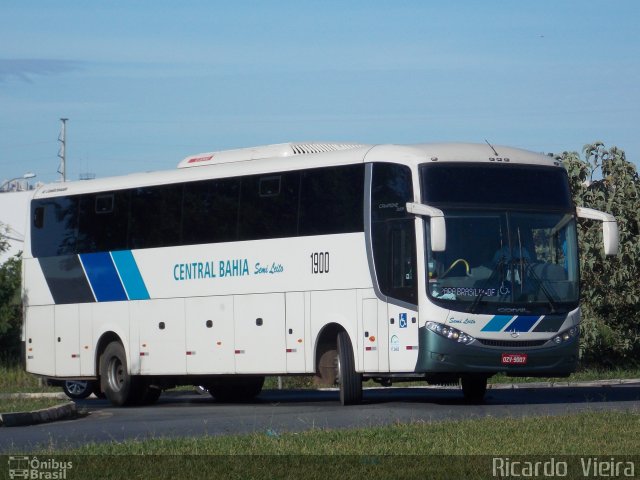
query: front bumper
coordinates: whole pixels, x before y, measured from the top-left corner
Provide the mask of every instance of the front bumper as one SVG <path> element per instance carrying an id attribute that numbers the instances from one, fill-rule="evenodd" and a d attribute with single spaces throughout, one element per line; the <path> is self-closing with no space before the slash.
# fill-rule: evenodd
<path id="1" fill-rule="evenodd" d="M 423 326 L 419 330 L 419 353 L 415 372 L 426 373 L 505 373 L 511 376 L 566 376 L 576 370 L 578 362 L 579 342 L 579 335 L 559 345 L 548 342 L 538 347 L 520 347 L 511 345 L 507 347 L 492 347 L 484 346 L 477 340 L 467 345 L 462 344 L 437 334 Z M 527 353 L 527 365 L 502 365 L 502 353 Z"/>

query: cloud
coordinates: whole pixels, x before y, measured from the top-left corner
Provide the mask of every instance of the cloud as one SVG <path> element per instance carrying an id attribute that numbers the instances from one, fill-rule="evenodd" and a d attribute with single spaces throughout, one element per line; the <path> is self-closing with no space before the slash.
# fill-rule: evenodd
<path id="1" fill-rule="evenodd" d="M 83 62 L 67 60 L 53 59 L 4 59 L 0 58 L 0 82 L 16 79 L 26 82 L 31 82 L 33 77 L 42 76 L 57 75 L 79 70 L 83 67 Z"/>

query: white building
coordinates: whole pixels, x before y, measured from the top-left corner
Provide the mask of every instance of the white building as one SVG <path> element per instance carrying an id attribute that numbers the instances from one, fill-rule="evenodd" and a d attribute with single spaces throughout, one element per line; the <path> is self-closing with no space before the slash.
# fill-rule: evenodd
<path id="1" fill-rule="evenodd" d="M 24 236 L 25 228 L 27 220 L 30 200 L 33 195 L 33 190 L 28 191 L 6 192 L 0 192 L 0 226 L 3 236 L 7 237 L 9 245 L 8 251 L 0 252 L 0 264 L 4 263 L 8 259 L 23 250 Z"/>

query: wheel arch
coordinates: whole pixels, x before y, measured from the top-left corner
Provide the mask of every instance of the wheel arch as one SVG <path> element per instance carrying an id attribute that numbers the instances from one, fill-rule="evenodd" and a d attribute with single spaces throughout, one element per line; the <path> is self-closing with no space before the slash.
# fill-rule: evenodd
<path id="1" fill-rule="evenodd" d="M 316 374 L 318 373 L 319 361 L 322 354 L 326 349 L 333 347 L 333 349 L 337 349 L 337 334 L 342 331 L 347 331 L 341 324 L 332 322 L 323 326 L 316 337 L 314 348 L 314 370 Z"/>
<path id="2" fill-rule="evenodd" d="M 125 354 L 128 355 L 128 350 L 122 339 L 118 334 L 113 331 L 105 331 L 101 336 L 96 345 L 94 363 L 96 375 L 98 378 L 100 375 L 100 359 L 107 346 L 108 345 L 113 342 L 116 341 L 122 344 L 125 350 Z M 131 362 L 127 362 L 128 366 Z"/>

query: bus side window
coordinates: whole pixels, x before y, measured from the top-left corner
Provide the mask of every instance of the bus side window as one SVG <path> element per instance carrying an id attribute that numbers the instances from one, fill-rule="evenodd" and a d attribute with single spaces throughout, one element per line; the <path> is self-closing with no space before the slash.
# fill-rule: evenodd
<path id="1" fill-rule="evenodd" d="M 237 230 L 240 182 L 239 178 L 224 178 L 186 183 L 184 189 L 182 219 L 182 243 L 187 244 L 198 244 L 237 241 Z"/>
<path id="2" fill-rule="evenodd" d="M 45 257 L 75 254 L 76 248 L 78 209 L 77 197 L 56 197 L 44 199 L 34 200 L 32 206 L 34 228 L 31 235 L 31 247 L 34 257 Z"/>
<path id="3" fill-rule="evenodd" d="M 182 184 L 170 184 L 168 185 L 139 187 L 131 191 L 128 248 L 133 249 L 175 246 L 179 244 L 180 240 L 181 209 L 182 205 Z"/>
<path id="4" fill-rule="evenodd" d="M 276 175 L 260 176 L 254 175 L 241 178 L 240 208 L 238 228 L 239 232 L 238 241 L 288 237 L 297 235 L 297 219 L 298 215 L 300 176 L 299 172 L 295 171 Z"/>
<path id="5" fill-rule="evenodd" d="M 371 195 L 371 235 L 375 270 L 378 286 L 382 294 L 388 297 L 413 304 L 417 304 L 417 285 L 415 281 L 416 261 L 415 229 L 414 218 L 406 212 L 406 202 L 413 201 L 413 193 L 410 168 L 395 164 L 375 163 L 373 169 Z"/>
<path id="6" fill-rule="evenodd" d="M 127 248 L 127 238 L 129 214 L 129 201 L 130 193 L 127 189 L 112 193 L 104 194 L 87 194 L 79 197 L 79 211 L 77 253 L 90 253 L 108 251 L 123 250 Z"/>
<path id="7" fill-rule="evenodd" d="M 364 228 L 363 208 L 364 192 L 364 165 L 352 165 L 312 169 L 301 172 L 300 204 L 298 224 L 299 228 L 298 232 L 299 236 L 338 234 L 356 232 L 362 232 Z"/>
<path id="8" fill-rule="evenodd" d="M 391 285 L 393 289 L 411 288 L 414 284 L 414 277 L 415 241 L 413 241 L 413 229 L 409 226 L 408 222 L 403 222 L 401 228 L 391 230 Z"/>

